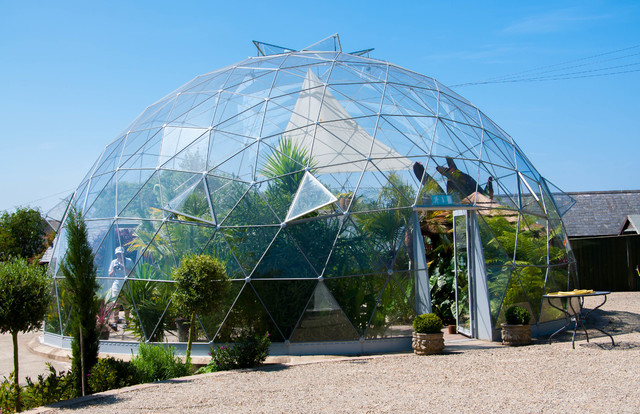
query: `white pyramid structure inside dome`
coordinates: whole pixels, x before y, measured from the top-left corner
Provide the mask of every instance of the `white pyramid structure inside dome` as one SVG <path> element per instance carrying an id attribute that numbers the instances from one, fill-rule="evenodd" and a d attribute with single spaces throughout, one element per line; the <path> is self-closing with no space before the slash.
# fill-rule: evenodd
<path id="1" fill-rule="evenodd" d="M 170 272 L 191 254 L 211 255 L 223 262 L 232 286 L 218 312 L 198 315 L 199 334 L 194 353 L 207 354 L 210 344 L 230 342 L 242 328 L 271 333 L 273 354 L 378 352 L 410 348 L 413 317 L 432 310 L 470 337 L 495 340 L 506 309 L 516 304 L 529 310 L 536 333 L 552 330 L 563 316 L 543 300 L 542 294 L 577 286 L 576 265 L 560 219 L 574 201 L 546 180 L 511 138 L 475 106 L 434 79 L 369 56 L 373 48 L 344 54 L 337 34 L 299 50 L 254 41 L 259 55 L 197 77 L 147 108 L 105 149 L 72 195 L 49 214 L 51 221 L 60 225 L 49 270 L 55 286 L 56 302 L 45 323 L 45 341 L 62 344 L 69 334 L 67 301 L 60 265 L 66 256 L 65 218 L 71 207 L 83 213 L 95 259 L 101 297 L 123 309 L 117 333 L 101 344 L 105 353 L 139 341 L 184 343 L 175 320 L 182 317 L 171 301 L 176 287 Z M 123 248 L 124 272 L 112 271 L 119 249 Z"/>

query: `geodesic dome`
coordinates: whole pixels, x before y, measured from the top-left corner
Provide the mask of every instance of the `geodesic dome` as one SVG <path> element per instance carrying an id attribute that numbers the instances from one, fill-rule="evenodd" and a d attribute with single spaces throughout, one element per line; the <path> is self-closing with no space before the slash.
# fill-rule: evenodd
<path id="1" fill-rule="evenodd" d="M 463 211 L 474 229 L 467 239 L 457 238 L 470 251 L 451 268 L 458 274 L 472 263 L 486 294 L 486 308 L 492 330 L 500 323 L 505 307 L 520 303 L 532 312 L 535 325 L 561 317 L 542 300 L 545 292 L 568 289 L 575 263 L 560 218 L 572 202 L 538 173 L 514 141 L 471 103 L 433 79 L 383 61 L 341 51 L 336 38 L 331 38 L 331 48 L 322 43 L 298 52 L 259 43 L 260 56 L 199 76 L 147 108 L 102 153 L 66 204 L 84 213 L 105 304 L 115 299 L 131 312 L 130 337 L 139 340 L 174 340 L 174 320 L 180 317 L 170 304 L 175 288 L 170 272 L 187 255 L 204 253 L 221 259 L 233 283 L 220 313 L 198 316 L 201 342 L 226 342 L 242 327 L 271 332 L 271 340 L 289 345 L 313 343 L 358 343 L 361 349 L 376 349 L 375 341 L 401 339 L 405 345 L 415 314 L 431 310 L 428 253 L 435 247 L 428 235 L 435 225 L 453 242 L 451 211 Z M 46 319 L 46 333 L 68 336 L 68 313 L 59 265 L 66 255 L 65 225 L 59 231 L 50 268 L 54 281 L 56 299 Z M 124 273 L 114 278 L 108 271 L 120 246 L 128 263 Z"/>

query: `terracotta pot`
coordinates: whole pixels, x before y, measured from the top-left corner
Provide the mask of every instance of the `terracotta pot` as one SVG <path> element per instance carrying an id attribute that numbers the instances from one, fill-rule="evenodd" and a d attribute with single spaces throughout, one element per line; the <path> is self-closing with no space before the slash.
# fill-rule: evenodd
<path id="1" fill-rule="evenodd" d="M 436 333 L 427 334 L 423 333 L 419 333 L 413 332 L 412 346 L 415 354 L 420 355 L 425 355 L 438 354 L 442 352 L 445 346 L 442 332 Z"/>
<path id="2" fill-rule="evenodd" d="M 516 346 L 527 345 L 531 343 L 531 329 L 530 325 L 512 325 L 502 324 L 502 341 L 503 345 Z"/>
<path id="3" fill-rule="evenodd" d="M 457 329 L 456 325 L 448 325 L 448 333 L 451 334 L 455 334 L 457 333 Z"/>

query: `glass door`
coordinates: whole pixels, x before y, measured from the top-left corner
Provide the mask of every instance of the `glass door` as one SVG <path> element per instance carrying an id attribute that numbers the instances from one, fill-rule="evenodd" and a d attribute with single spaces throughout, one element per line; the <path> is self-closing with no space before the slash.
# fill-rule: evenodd
<path id="1" fill-rule="evenodd" d="M 472 323 L 470 309 L 470 292 L 469 279 L 470 269 L 469 250 L 467 232 L 467 211 L 464 210 L 454 211 L 453 219 L 454 247 L 454 268 L 455 276 L 454 280 L 456 303 L 456 323 L 458 332 L 472 337 Z"/>

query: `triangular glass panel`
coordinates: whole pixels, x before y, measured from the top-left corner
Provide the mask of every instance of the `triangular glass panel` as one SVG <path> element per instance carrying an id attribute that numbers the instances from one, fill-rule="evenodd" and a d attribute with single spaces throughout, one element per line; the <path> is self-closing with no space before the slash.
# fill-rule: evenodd
<path id="1" fill-rule="evenodd" d="M 381 172 L 372 161 L 367 165 L 366 170 L 363 174 L 356 192 L 358 202 L 351 206 L 351 211 L 368 211 L 382 209 L 394 209 L 406 207 L 411 207 L 414 203 L 417 191 L 417 183 L 412 178 L 410 173 L 402 174 L 394 171 L 385 173 Z M 414 164 L 410 162 L 409 169 Z"/>
<path id="2" fill-rule="evenodd" d="M 254 107 L 243 112 L 239 113 L 235 116 L 220 123 L 215 125 L 215 130 L 227 133 L 227 134 L 248 137 L 255 139 L 262 136 L 261 131 L 265 116 L 266 102 L 262 97 L 262 102 Z"/>
<path id="3" fill-rule="evenodd" d="M 189 224 L 182 222 L 177 222 L 167 221 L 166 225 L 169 242 L 179 266 L 181 258 L 195 254 L 201 254 L 216 230 L 215 228 L 209 225 L 194 223 L 196 224 Z"/>
<path id="4" fill-rule="evenodd" d="M 413 331 L 412 322 L 416 315 L 414 305 L 396 283 L 393 277 L 390 277 L 385 287 L 375 312 L 372 317 L 371 322 L 365 334 L 365 338 L 377 338 L 406 337 L 411 336 Z"/>
<path id="5" fill-rule="evenodd" d="M 222 131 L 212 130 L 208 153 L 207 169 L 210 170 L 217 169 L 218 174 L 223 173 L 231 177 L 235 173 L 233 169 L 218 168 L 220 167 L 218 166 L 233 156 L 240 153 L 250 145 L 256 143 L 255 139 L 244 136 L 226 133 Z"/>
<path id="6" fill-rule="evenodd" d="M 171 272 L 177 265 L 171 240 L 165 224 L 157 232 L 142 254 L 144 258 L 144 262 L 152 264 L 155 269 L 157 279 L 166 280 L 171 280 Z M 150 232 L 143 232 L 142 228 L 146 226 L 148 222 L 145 221 L 136 231 L 136 238 L 131 248 L 143 247 Z"/>
<path id="7" fill-rule="evenodd" d="M 287 214 L 285 221 L 290 221 L 337 201 L 337 199 L 320 181 L 307 171 L 304 176 Z"/>
<path id="8" fill-rule="evenodd" d="M 394 209 L 392 210 L 382 210 L 365 213 L 354 213 L 351 217 L 361 231 L 361 234 L 366 235 L 367 241 L 378 255 L 385 266 L 389 269 L 391 269 L 400 244 L 404 237 L 405 232 L 408 220 L 411 213 L 411 209 Z"/>
<path id="9" fill-rule="evenodd" d="M 146 252 L 148 246 L 153 240 L 163 222 L 160 220 L 131 220 L 132 229 L 128 227 L 126 237 L 120 239 L 121 246 L 125 248 L 125 254 L 131 253 L 135 252 L 137 258 L 140 259 Z M 153 260 L 146 262 L 154 264 Z M 126 242 L 127 238 L 131 241 Z"/>
<path id="10" fill-rule="evenodd" d="M 53 207 L 46 212 L 45 219 L 49 225 L 54 231 L 58 231 L 62 222 L 64 218 L 73 196 L 73 193 L 62 199 Z"/>
<path id="11" fill-rule="evenodd" d="M 93 204 L 89 208 L 88 203 L 83 214 L 84 219 L 106 218 L 111 218 L 115 216 L 116 212 L 116 185 L 118 172 L 112 176 L 112 177 L 101 192 L 97 195 Z"/>
<path id="12" fill-rule="evenodd" d="M 546 269 L 542 268 L 528 267 L 524 268 L 515 268 L 512 274 L 503 302 L 502 308 L 498 319 L 498 323 L 504 323 L 504 313 L 511 305 L 518 305 L 528 310 L 532 316 L 530 323 L 535 324 L 539 316 L 542 292 L 543 292 Z"/>
<path id="13" fill-rule="evenodd" d="M 117 200 L 116 211 L 119 215 L 122 211 L 138 194 L 153 174 L 154 170 L 120 170 L 117 175 Z"/>
<path id="14" fill-rule="evenodd" d="M 508 237 L 509 234 L 515 235 L 517 223 L 511 223 L 504 217 L 499 215 L 493 216 L 479 214 L 477 218 L 483 249 L 485 265 L 490 266 L 498 266 L 506 264 L 510 264 L 513 260 L 513 250 L 515 242 L 515 237 Z M 510 253 L 503 247 L 502 243 L 508 244 Z"/>
<path id="15" fill-rule="evenodd" d="M 159 128 L 152 131 L 153 133 L 150 139 L 125 161 L 121 164 L 121 168 L 126 169 L 156 169 L 159 164 L 159 157 L 162 149 L 164 128 Z"/>
<path id="16" fill-rule="evenodd" d="M 216 232 L 204 249 L 203 254 L 214 257 L 221 261 L 224 265 L 228 276 L 233 280 L 244 280 L 247 276 L 242 269 L 221 232 Z"/>
<path id="17" fill-rule="evenodd" d="M 549 235 L 548 239 L 549 259 L 549 264 L 563 264 L 569 262 L 568 250 L 570 247 L 568 238 L 567 238 L 560 220 L 549 220 Z"/>
<path id="18" fill-rule="evenodd" d="M 198 111 L 199 107 L 212 98 L 215 94 L 208 93 L 178 92 L 171 113 L 168 118 L 167 125 L 174 126 L 187 126 L 180 122 L 175 120 L 182 119 L 191 111 Z M 211 125 L 211 117 L 208 124 L 202 126 L 207 127 Z M 210 105 L 209 107 L 210 111 L 212 108 Z"/>
<path id="19" fill-rule="evenodd" d="M 293 342 L 339 341 L 342 340 L 357 340 L 359 335 L 349 321 L 337 302 L 327 288 L 326 283 L 318 283 L 316 288 L 307 307 L 290 339 Z"/>
<path id="20" fill-rule="evenodd" d="M 209 174 L 241 180 L 249 183 L 256 180 L 257 158 L 257 154 L 258 146 L 255 140 L 254 144 L 247 147 L 235 155 L 218 165 L 213 169 L 209 170 Z"/>
<path id="21" fill-rule="evenodd" d="M 271 55 L 282 54 L 296 51 L 293 49 L 287 48 L 270 44 L 254 40 L 252 41 L 258 52 L 258 56 L 266 56 Z"/>
<path id="22" fill-rule="evenodd" d="M 547 190 L 553 201 L 554 206 L 556 206 L 558 213 L 561 217 L 576 203 L 576 200 L 561 190 L 549 181 L 543 180 L 547 187 Z"/>
<path id="23" fill-rule="evenodd" d="M 318 274 L 314 271 L 306 258 L 300 251 L 298 247 L 290 237 L 286 231 L 280 231 L 263 257 L 261 258 L 252 275 L 252 279 L 273 278 L 293 278 L 297 279 L 304 278 L 317 278 Z"/>
<path id="24" fill-rule="evenodd" d="M 61 279 L 55 278 L 55 287 L 57 290 L 57 296 L 56 301 L 59 307 L 58 310 L 60 317 L 61 326 L 59 325 L 63 336 L 72 336 L 71 327 L 71 312 L 73 308 L 71 304 L 71 297 L 72 295 L 67 288 L 65 279 Z M 52 330 L 56 326 L 52 323 Z"/>
<path id="25" fill-rule="evenodd" d="M 172 297 L 177 287 L 172 283 L 160 282 L 152 280 L 127 280 L 123 286 L 121 295 L 125 310 L 125 314 L 129 314 L 127 330 L 131 332 L 134 337 L 140 341 L 164 342 L 168 331 L 173 327 L 173 321 L 168 310 Z"/>
<path id="26" fill-rule="evenodd" d="M 245 283 L 244 286 L 231 310 L 228 314 L 225 321 L 219 330 L 217 335 L 214 340 L 219 343 L 232 342 L 237 338 L 237 333 L 245 329 L 260 335 L 269 332 L 271 342 L 284 342 L 284 337 L 268 313 L 265 309 L 263 304 L 255 292 L 251 283 Z"/>
<path id="27" fill-rule="evenodd" d="M 215 338 L 222 324 L 229 313 L 232 307 L 245 284 L 244 280 L 242 281 L 235 281 L 231 282 L 228 290 L 216 312 L 212 312 L 204 314 L 199 314 L 198 317 L 207 336 L 210 341 L 214 341 L 221 342 L 219 338 Z"/>
<path id="28" fill-rule="evenodd" d="M 218 102 L 218 97 L 217 92 L 202 92 L 195 94 L 184 93 L 180 96 L 192 95 L 197 104 L 189 107 L 187 112 L 170 121 L 168 125 L 183 127 L 208 128 L 212 125 L 213 118 Z"/>
<path id="29" fill-rule="evenodd" d="M 126 140 L 121 159 L 120 164 L 125 165 L 130 158 L 135 154 L 139 152 L 143 146 L 159 133 L 163 129 L 158 128 L 156 129 L 152 129 L 134 132 L 129 132 L 126 136 Z"/>
<path id="30" fill-rule="evenodd" d="M 533 221 L 537 217 L 521 215 L 520 219 L 518 237 L 516 251 L 516 264 L 523 265 L 532 265 L 547 266 L 547 221 L 541 218 L 537 221 Z"/>
<path id="31" fill-rule="evenodd" d="M 512 270 L 512 266 L 487 265 L 486 268 L 488 290 L 489 292 L 490 308 L 492 320 L 495 326 L 496 326 L 500 310 L 508 288 Z"/>
<path id="32" fill-rule="evenodd" d="M 57 296 L 58 290 L 56 286 L 57 284 L 57 279 L 52 279 L 50 283 L 50 292 L 53 299 L 49 302 L 44 320 L 44 332 L 58 335 L 62 334 L 60 318 L 59 305 L 61 302 L 59 297 Z"/>
<path id="33" fill-rule="evenodd" d="M 304 51 L 330 51 L 341 52 L 342 50 L 340 42 L 339 35 L 336 33 L 306 47 L 301 50 Z"/>
<path id="34" fill-rule="evenodd" d="M 176 214 L 179 220 L 194 221 L 216 225 L 211 206 L 208 190 L 204 179 L 201 179 L 188 187 L 164 206 L 163 210 Z"/>
<path id="35" fill-rule="evenodd" d="M 209 129 L 199 128 L 190 128 L 170 127 L 168 126 L 164 128 L 161 146 L 158 159 L 159 165 L 163 165 L 187 147 L 204 135 L 208 133 Z M 198 172 L 202 172 L 202 168 L 198 168 Z M 184 167 L 180 162 L 177 166 Z M 204 153 L 199 155 L 203 157 Z M 186 160 L 189 161 L 196 162 L 192 160 Z M 202 164 L 201 159 L 199 164 Z M 188 161 L 186 165 L 188 167 Z"/>
<path id="36" fill-rule="evenodd" d="M 252 185 L 220 224 L 226 227 L 232 226 L 269 225 L 280 225 L 281 222 L 264 198 L 261 190 L 267 187 L 267 184 L 262 183 Z"/>
<path id="37" fill-rule="evenodd" d="M 181 171 L 163 170 L 159 170 L 158 174 L 157 174 L 160 185 L 159 189 L 161 197 L 161 202 L 165 205 L 168 203 L 180 194 L 187 188 L 201 180 L 203 174 L 195 174 Z"/>
<path id="38" fill-rule="evenodd" d="M 163 206 L 161 200 L 161 186 L 158 178 L 160 174 L 154 174 L 149 179 L 132 199 L 123 209 L 119 214 L 119 217 L 142 218 L 150 218 L 161 219 L 165 217 L 165 213 L 162 209 Z"/>
<path id="39" fill-rule="evenodd" d="M 539 217 L 546 217 L 546 213 L 544 209 L 543 201 L 540 194 L 539 187 L 536 183 L 531 181 L 521 174 L 518 174 L 520 179 L 521 203 L 521 211 L 526 214 L 532 214 Z"/>
<path id="40" fill-rule="evenodd" d="M 351 322 L 361 336 L 365 333 L 377 304 L 378 300 L 386 282 L 387 275 L 370 275 L 366 276 L 356 276 L 324 279 L 328 289 L 347 317 Z"/>
<path id="41" fill-rule="evenodd" d="M 207 153 L 209 149 L 209 133 L 206 132 L 194 141 L 168 161 L 161 168 L 195 172 L 199 174 L 207 170 Z"/>
<path id="42" fill-rule="evenodd" d="M 122 152 L 123 146 L 124 148 L 125 137 L 121 137 L 112 143 L 105 149 L 103 158 L 101 159 L 100 164 L 96 169 L 93 174 L 94 176 L 104 174 L 116 170 L 119 164 Z"/>
<path id="43" fill-rule="evenodd" d="M 251 281 L 252 284 L 272 318 L 278 326 L 285 339 L 289 339 L 292 333 L 309 302 L 312 294 L 318 283 L 317 280 L 288 280 L 284 281 L 274 280 L 266 281 Z"/>
<path id="44" fill-rule="evenodd" d="M 250 275 L 278 233 L 280 226 L 264 226 L 260 227 L 241 227 L 223 228 L 221 231 L 234 254 L 242 267 L 245 274 Z"/>
<path id="45" fill-rule="evenodd" d="M 132 131 L 137 131 L 156 127 L 160 127 L 166 124 L 175 101 L 175 94 L 149 107 L 132 125 L 130 129 Z"/>
<path id="46" fill-rule="evenodd" d="M 235 207 L 238 202 L 250 188 L 250 184 L 216 176 L 207 175 L 206 179 L 216 220 L 215 223 L 222 223 L 231 210 Z"/>
<path id="47" fill-rule="evenodd" d="M 77 198 L 79 203 L 77 203 L 74 201 L 76 208 L 84 213 L 92 206 L 96 199 L 115 175 L 114 173 L 109 173 L 98 176 L 92 177 L 90 181 L 86 198 L 84 202 L 82 202 L 82 197 Z"/>
<path id="48" fill-rule="evenodd" d="M 287 226 L 285 230 L 291 237 L 318 274 L 323 274 L 328 257 L 332 250 L 333 245 L 342 223 L 340 217 L 329 217 L 322 220 L 316 220 L 305 222 L 293 223 Z"/>
<path id="49" fill-rule="evenodd" d="M 350 218 L 344 220 L 343 226 L 337 239 L 323 275 L 327 277 L 349 275 L 359 275 L 385 272 L 389 269 L 380 258 L 375 250 L 368 242 L 368 238 L 360 232 L 358 228 Z"/>

